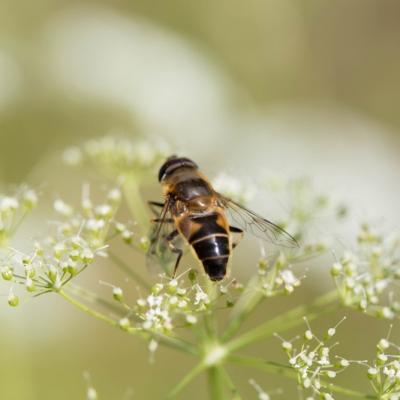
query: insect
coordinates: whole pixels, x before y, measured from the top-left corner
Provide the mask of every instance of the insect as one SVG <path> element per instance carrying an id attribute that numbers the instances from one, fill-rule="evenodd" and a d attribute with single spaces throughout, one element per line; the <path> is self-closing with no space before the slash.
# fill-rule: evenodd
<path id="1" fill-rule="evenodd" d="M 174 271 L 174 277 L 184 250 L 176 243 L 180 239 L 189 244 L 195 255 L 200 261 L 211 281 L 221 281 L 227 274 L 227 266 L 232 252 L 242 237 L 244 229 L 259 238 L 282 246 L 291 247 L 298 246 L 296 240 L 286 231 L 229 198 L 215 191 L 206 176 L 199 171 L 197 164 L 190 159 L 173 155 L 166 160 L 159 170 L 158 178 L 161 183 L 165 200 L 163 203 L 157 202 L 149 202 L 150 207 L 158 215 L 153 221 L 155 225 L 150 236 L 149 258 L 157 258 L 159 254 L 168 249 L 176 255 Z M 230 226 L 229 219 L 238 226 Z"/>

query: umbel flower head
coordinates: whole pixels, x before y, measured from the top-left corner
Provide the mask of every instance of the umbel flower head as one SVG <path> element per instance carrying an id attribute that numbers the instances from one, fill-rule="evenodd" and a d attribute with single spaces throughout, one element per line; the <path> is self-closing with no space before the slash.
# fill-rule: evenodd
<path id="1" fill-rule="evenodd" d="M 335 327 L 328 329 L 323 339 L 318 338 L 305 318 L 307 329 L 304 333 L 302 343 L 300 347 L 295 347 L 293 342 L 300 338 L 289 341 L 282 339 L 282 348 L 287 355 L 289 364 L 297 373 L 297 379 L 301 390 L 312 395 L 309 399 L 319 398 L 327 400 L 333 400 L 334 398 L 329 387 L 329 382 L 336 378 L 337 374 L 343 371 L 349 366 L 351 362 L 344 358 L 333 355 L 332 349 L 338 343 L 331 343 L 334 336 L 335 336 L 337 327 L 346 318 L 343 318 Z"/>
<path id="2" fill-rule="evenodd" d="M 347 251 L 331 268 L 331 273 L 334 279 L 343 302 L 345 305 L 357 308 L 369 314 L 384 318 L 392 319 L 400 315 L 400 303 L 396 295 L 398 285 L 400 281 L 400 238 L 397 234 L 386 238 L 374 232 L 368 225 L 364 224 L 359 233 L 356 247 L 354 251 Z M 387 292 L 390 300 L 385 304 L 383 296 Z"/>
<path id="3" fill-rule="evenodd" d="M 105 202 L 98 205 L 93 205 L 88 195 L 83 196 L 81 210 L 77 210 L 60 199 L 55 200 L 54 209 L 60 219 L 51 222 L 52 231 L 45 239 L 34 242 L 32 251 L 26 254 L 12 249 L 3 255 L 1 263 L 1 273 L 4 280 L 24 286 L 28 292 L 36 295 L 52 291 L 58 291 L 67 283 L 90 265 L 96 256 L 106 256 L 106 245 L 107 237 L 114 228 L 114 217 L 119 205 L 121 196 L 118 188 L 113 188 L 108 194 Z"/>
<path id="4" fill-rule="evenodd" d="M 374 390 L 380 398 L 386 398 L 390 400 L 400 398 L 400 347 L 391 341 L 390 340 L 391 327 L 386 338 L 381 338 L 376 347 L 376 356 L 371 365 L 368 365 L 367 375 Z"/>
<path id="5" fill-rule="evenodd" d="M 71 147 L 64 152 L 63 158 L 66 163 L 73 166 L 81 163 L 87 161 L 91 163 L 108 178 L 114 181 L 119 178 L 127 177 L 133 175 L 138 179 L 142 179 L 154 173 L 161 163 L 170 153 L 169 147 L 164 141 L 159 138 L 153 141 L 145 140 L 140 140 L 134 141 L 121 137 L 107 136 L 101 139 L 89 140 L 80 147 Z"/>

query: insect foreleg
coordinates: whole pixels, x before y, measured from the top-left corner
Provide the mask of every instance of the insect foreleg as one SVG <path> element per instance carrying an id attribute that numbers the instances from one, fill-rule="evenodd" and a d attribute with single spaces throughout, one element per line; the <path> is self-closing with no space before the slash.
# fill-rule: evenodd
<path id="1" fill-rule="evenodd" d="M 159 209 L 164 207 L 164 203 L 152 201 L 148 201 L 148 204 L 150 209 L 156 217 L 160 215 L 160 211 Z M 156 208 L 157 206 L 157 210 Z"/>
<path id="2" fill-rule="evenodd" d="M 179 232 L 176 229 L 170 233 L 166 238 L 169 247 L 173 253 L 177 254 L 177 257 L 173 272 L 173 278 L 175 277 L 177 269 L 179 265 L 179 263 L 183 254 L 183 250 L 175 246 L 174 242 L 173 244 L 174 239 L 178 236 Z"/>
<path id="3" fill-rule="evenodd" d="M 242 240 L 244 233 L 242 229 L 236 227 L 230 226 L 229 229 L 231 233 L 235 233 L 239 234 L 237 239 L 232 243 L 232 248 L 235 248 L 239 243 Z"/>

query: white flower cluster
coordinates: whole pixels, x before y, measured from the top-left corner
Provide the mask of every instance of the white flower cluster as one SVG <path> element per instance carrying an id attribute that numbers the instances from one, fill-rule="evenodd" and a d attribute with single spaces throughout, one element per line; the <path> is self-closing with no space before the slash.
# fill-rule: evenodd
<path id="1" fill-rule="evenodd" d="M 158 333 L 169 333 L 179 323 L 187 325 L 192 325 L 196 324 L 198 320 L 197 316 L 207 310 L 210 304 L 210 299 L 206 292 L 196 283 L 188 287 L 184 287 L 184 280 L 180 278 L 170 279 L 167 283 L 158 283 L 153 286 L 150 293 L 147 297 L 138 299 L 135 311 L 140 320 L 140 324 L 138 327 L 146 331 Z"/>
<path id="2" fill-rule="evenodd" d="M 389 340 L 390 331 L 389 334 L 386 338 L 382 338 L 377 345 L 376 357 L 372 364 L 368 366 L 367 374 L 373 388 L 380 399 L 395 400 L 400 400 L 400 347 Z"/>
<path id="3" fill-rule="evenodd" d="M 87 160 L 91 161 L 97 168 L 107 176 L 111 178 L 116 178 L 133 174 L 137 175 L 149 173 L 154 173 L 154 169 L 169 155 L 170 151 L 166 143 L 159 139 L 152 141 L 148 141 L 140 140 L 134 141 L 127 138 L 119 138 L 112 136 L 108 136 L 97 140 L 89 140 L 81 147 L 71 147 L 64 152 L 63 157 L 66 164 L 73 165 L 78 165 Z"/>
<path id="4" fill-rule="evenodd" d="M 281 339 L 282 343 L 281 345 L 288 357 L 289 364 L 297 373 L 298 382 L 300 388 L 311 395 L 306 399 L 316 399 L 333 400 L 334 398 L 329 388 L 330 381 L 335 378 L 338 374 L 349 366 L 351 362 L 349 360 L 336 356 L 334 362 L 332 359 L 332 349 L 337 343 L 329 345 L 329 343 L 336 333 L 336 328 L 344 319 L 334 327 L 328 329 L 323 340 L 319 339 L 313 332 L 306 319 L 307 328 L 303 337 L 303 343 L 299 349 L 295 348 L 292 341 Z"/>
<path id="5" fill-rule="evenodd" d="M 390 237 L 386 239 L 372 231 L 369 226 L 363 224 L 358 239 L 357 248 L 351 252 L 346 252 L 341 259 L 334 263 L 331 269 L 331 273 L 334 279 L 343 302 L 345 305 L 357 308 L 372 315 L 384 318 L 393 319 L 400 314 L 400 303 L 394 296 L 395 291 L 389 290 L 400 282 L 400 237 Z M 382 298 L 384 293 L 389 293 L 389 302 L 384 305 Z"/>
<path id="6" fill-rule="evenodd" d="M 0 194 L 0 247 L 4 247 L 8 244 L 9 240 L 15 232 L 26 215 L 30 211 L 35 208 L 38 202 L 38 195 L 33 189 L 26 187 L 19 188 L 14 195 L 4 195 Z"/>
<path id="7" fill-rule="evenodd" d="M 31 254 L 24 254 L 13 250 L 1 260 L 1 274 L 3 279 L 12 283 L 17 283 L 25 287 L 28 292 L 37 295 L 52 291 L 58 291 L 67 283 L 91 264 L 96 255 L 105 255 L 107 237 L 114 224 L 114 217 L 120 202 L 120 194 L 118 189 L 112 189 L 108 194 L 105 203 L 98 205 L 93 205 L 88 196 L 84 196 L 82 200 L 82 210 L 79 212 L 59 198 L 54 203 L 54 209 L 62 218 L 58 221 L 53 222 L 54 232 L 43 240 L 35 242 Z M 18 304 L 18 299 L 11 288 L 9 304 L 14 306 Z"/>
<path id="8" fill-rule="evenodd" d="M 259 284 L 265 296 L 269 297 L 284 293 L 289 294 L 293 292 L 295 288 L 300 286 L 301 280 L 294 275 L 289 262 L 285 255 L 281 252 L 274 262 L 269 263 L 265 257 L 260 258 L 258 265 Z"/>

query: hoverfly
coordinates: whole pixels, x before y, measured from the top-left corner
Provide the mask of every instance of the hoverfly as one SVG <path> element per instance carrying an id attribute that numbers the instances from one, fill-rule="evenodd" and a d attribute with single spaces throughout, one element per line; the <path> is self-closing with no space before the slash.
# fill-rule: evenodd
<path id="1" fill-rule="evenodd" d="M 158 178 L 161 183 L 165 200 L 164 203 L 156 202 L 148 202 L 153 211 L 158 206 L 161 210 L 153 221 L 155 225 L 150 236 L 149 258 L 156 258 L 162 250 L 168 249 L 176 254 L 174 277 L 184 250 L 175 244 L 179 238 L 188 243 L 209 277 L 213 281 L 221 281 L 227 274 L 227 266 L 233 248 L 237 245 L 245 230 L 260 238 L 282 246 L 291 247 L 298 246 L 296 240 L 286 231 L 229 198 L 215 191 L 207 178 L 199 170 L 197 164 L 188 158 L 171 156 L 164 163 L 160 168 Z M 237 226 L 231 226 L 228 220 L 227 214 L 231 219 Z M 240 235 L 234 240 L 234 234 Z"/>

